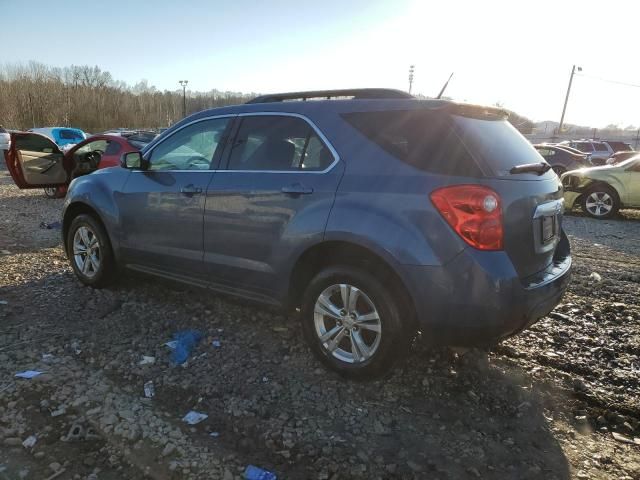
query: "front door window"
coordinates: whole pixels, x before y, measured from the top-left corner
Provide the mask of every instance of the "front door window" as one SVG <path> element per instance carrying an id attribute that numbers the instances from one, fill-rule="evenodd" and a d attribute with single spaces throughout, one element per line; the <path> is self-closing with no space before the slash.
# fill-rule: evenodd
<path id="1" fill-rule="evenodd" d="M 153 150 L 150 157 L 150 170 L 208 170 L 216 168 L 212 163 L 230 119 L 225 117 L 198 122 L 183 128 L 156 146 Z"/>

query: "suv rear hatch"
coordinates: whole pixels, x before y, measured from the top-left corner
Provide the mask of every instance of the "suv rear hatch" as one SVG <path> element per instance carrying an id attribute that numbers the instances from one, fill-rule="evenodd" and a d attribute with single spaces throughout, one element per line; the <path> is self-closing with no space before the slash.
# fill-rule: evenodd
<path id="1" fill-rule="evenodd" d="M 551 264 L 561 236 L 561 226 L 563 207 L 563 189 L 558 177 L 530 143 L 507 120 L 456 115 L 452 115 L 454 127 L 462 142 L 484 172 L 480 183 L 493 189 L 500 197 L 503 211 L 504 247 L 521 278 L 527 277 L 539 272 Z"/>
<path id="2" fill-rule="evenodd" d="M 506 120 L 506 114 L 500 109 L 450 103 L 443 103 L 427 108 L 350 113 L 342 115 L 350 124 L 393 156 L 421 170 L 443 176 L 443 186 L 454 184 L 473 184 L 488 187 L 498 194 L 502 210 L 502 221 L 504 236 L 503 248 L 509 256 L 520 278 L 524 279 L 544 270 L 552 263 L 556 248 L 560 240 L 563 197 L 562 185 L 555 173 L 529 142 Z"/>

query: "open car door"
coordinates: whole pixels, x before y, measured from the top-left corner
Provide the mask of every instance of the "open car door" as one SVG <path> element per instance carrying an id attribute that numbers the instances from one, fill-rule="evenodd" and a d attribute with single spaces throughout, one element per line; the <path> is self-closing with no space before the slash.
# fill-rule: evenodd
<path id="1" fill-rule="evenodd" d="M 65 185 L 68 181 L 68 167 L 65 161 L 65 156 L 51 139 L 41 134 L 28 132 L 11 133 L 11 148 L 5 152 L 5 160 L 9 171 L 16 185 L 21 189 L 51 187 Z"/>

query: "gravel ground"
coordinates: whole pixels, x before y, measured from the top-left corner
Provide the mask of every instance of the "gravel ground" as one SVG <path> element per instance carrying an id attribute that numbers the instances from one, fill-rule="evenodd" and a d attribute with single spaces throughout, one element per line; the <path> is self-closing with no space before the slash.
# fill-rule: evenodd
<path id="1" fill-rule="evenodd" d="M 38 228 L 40 223 L 59 220 L 61 201 L 46 199 L 40 191 L 18 191 L 4 170 L 0 175 L 0 478 L 69 479 L 207 478 L 238 479 L 247 464 L 260 465 L 287 479 L 322 479 L 595 478 L 640 479 L 640 241 L 640 214 L 625 210 L 621 219 L 599 222 L 575 215 L 564 222 L 574 248 L 574 280 L 562 304 L 553 313 L 516 338 L 506 341 L 487 355 L 475 351 L 463 356 L 447 350 L 430 350 L 416 341 L 405 364 L 389 379 L 368 383 L 347 382 L 321 368 L 304 345 L 296 322 L 269 310 L 146 277 L 125 275 L 117 287 L 100 291 L 81 286 L 74 278 L 60 247 L 59 231 Z M 207 333 L 185 367 L 172 367 L 165 342 L 183 328 L 195 328 Z M 190 409 L 206 413 L 208 418 L 193 427 L 180 420 Z M 14 373 L 29 369 L 46 372 L 31 380 L 14 378 Z M 144 398 L 143 385 L 152 380 L 156 397 Z M 153 364 L 139 365 L 143 355 L 156 357 Z M 30 435 L 37 438 L 34 446 L 21 445 Z"/>

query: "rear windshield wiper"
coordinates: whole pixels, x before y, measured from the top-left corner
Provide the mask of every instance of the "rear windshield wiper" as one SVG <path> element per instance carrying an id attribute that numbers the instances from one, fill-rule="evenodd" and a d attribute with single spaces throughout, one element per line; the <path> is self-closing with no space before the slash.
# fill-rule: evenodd
<path id="1" fill-rule="evenodd" d="M 544 162 L 538 162 L 540 163 L 535 163 L 519 165 L 512 168 L 508 171 L 512 174 L 527 173 L 536 173 L 539 175 L 546 173 L 552 167 L 548 163 Z"/>

